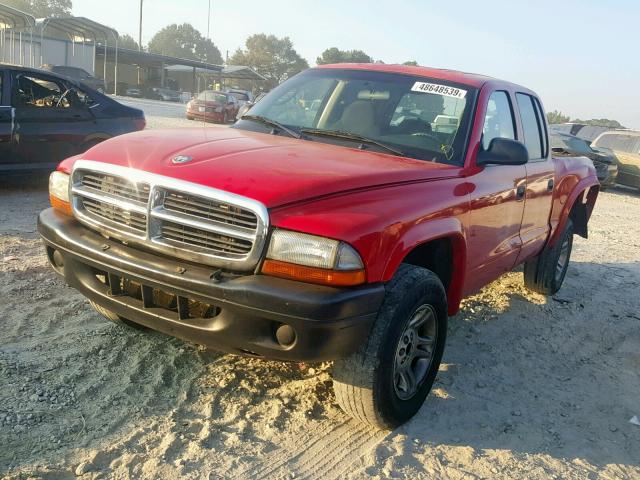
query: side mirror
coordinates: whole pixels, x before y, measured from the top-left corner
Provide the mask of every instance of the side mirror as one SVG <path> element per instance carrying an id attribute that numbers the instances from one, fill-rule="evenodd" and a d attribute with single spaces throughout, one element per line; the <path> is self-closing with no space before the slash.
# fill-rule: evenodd
<path id="1" fill-rule="evenodd" d="M 476 165 L 522 165 L 527 163 L 529 159 L 528 151 L 522 143 L 511 139 L 501 138 L 493 138 L 488 149 L 479 151 L 477 156 Z"/>

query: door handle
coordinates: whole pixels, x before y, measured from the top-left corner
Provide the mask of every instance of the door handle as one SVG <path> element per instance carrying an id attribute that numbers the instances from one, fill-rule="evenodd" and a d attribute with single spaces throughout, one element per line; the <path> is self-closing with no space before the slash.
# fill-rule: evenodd
<path id="1" fill-rule="evenodd" d="M 525 195 L 526 190 L 525 185 L 519 185 L 516 190 L 516 196 L 518 200 L 523 199 Z"/>
<path id="2" fill-rule="evenodd" d="M 554 179 L 549 179 L 547 186 L 547 190 L 549 191 L 553 191 L 554 187 Z"/>

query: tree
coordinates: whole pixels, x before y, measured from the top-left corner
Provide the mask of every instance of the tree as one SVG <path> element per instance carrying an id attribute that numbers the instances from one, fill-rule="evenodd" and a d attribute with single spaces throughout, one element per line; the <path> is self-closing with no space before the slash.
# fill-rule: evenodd
<path id="1" fill-rule="evenodd" d="M 120 36 L 118 40 L 118 47 L 121 48 L 129 49 L 134 50 L 138 50 L 139 48 L 138 44 L 133 37 L 127 34 L 123 34 L 125 35 Z"/>
<path id="2" fill-rule="evenodd" d="M 569 122 L 570 118 L 570 117 L 563 114 L 559 111 L 555 110 L 551 112 L 547 112 L 547 120 L 549 124 L 560 124 Z"/>
<path id="3" fill-rule="evenodd" d="M 156 33 L 149 43 L 148 48 L 150 52 L 181 58 L 192 59 L 198 60 L 214 64 L 223 64 L 221 53 L 209 38 L 204 38 L 198 30 L 188 23 L 180 24 L 173 24 L 168 26 Z"/>
<path id="4" fill-rule="evenodd" d="M 406 61 L 402 64 L 404 65 L 409 66 L 418 66 L 418 62 L 414 60 L 409 60 L 411 61 Z"/>
<path id="5" fill-rule="evenodd" d="M 585 120 L 575 119 L 570 122 L 594 126 L 598 126 L 610 128 L 615 129 L 622 129 L 626 128 L 617 121 L 608 119 L 597 119 Z"/>
<path id="6" fill-rule="evenodd" d="M 316 63 L 319 65 L 339 63 L 373 63 L 373 58 L 368 55 L 363 51 L 359 50 L 354 50 L 342 51 L 335 47 L 327 49 L 316 59 Z"/>
<path id="7" fill-rule="evenodd" d="M 238 49 L 229 60 L 229 65 L 243 65 L 251 67 L 266 78 L 265 87 L 270 89 L 292 76 L 309 67 L 308 63 L 295 50 L 289 37 L 279 38 L 273 35 L 255 34 L 246 39 L 244 50 Z"/>
<path id="8" fill-rule="evenodd" d="M 51 17 L 63 17 L 71 15 L 72 4 L 72 0 L 3 0 L 2 4 L 9 6 L 30 14 L 38 18 Z"/>

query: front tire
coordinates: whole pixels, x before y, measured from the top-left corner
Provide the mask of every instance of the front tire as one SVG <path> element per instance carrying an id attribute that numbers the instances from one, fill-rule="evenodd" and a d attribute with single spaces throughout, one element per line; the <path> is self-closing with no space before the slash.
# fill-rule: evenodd
<path id="1" fill-rule="evenodd" d="M 344 411 L 356 419 L 382 429 L 392 429 L 409 420 L 421 407 L 436 377 L 445 345 L 447 324 L 447 304 L 445 290 L 440 280 L 433 272 L 420 267 L 403 264 L 387 286 L 384 300 L 367 340 L 356 353 L 333 363 L 333 385 L 337 401 Z"/>
<path id="2" fill-rule="evenodd" d="M 543 251 L 536 257 L 524 263 L 524 284 L 530 290 L 545 295 L 554 295 L 562 286 L 569 265 L 572 248 L 574 231 L 572 220 L 569 218 L 562 234 L 553 247 L 545 247 Z"/>

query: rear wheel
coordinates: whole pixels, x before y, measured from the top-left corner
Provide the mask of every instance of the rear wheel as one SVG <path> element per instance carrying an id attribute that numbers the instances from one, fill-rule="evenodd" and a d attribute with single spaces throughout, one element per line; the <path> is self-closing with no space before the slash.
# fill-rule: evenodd
<path id="1" fill-rule="evenodd" d="M 572 248 L 574 231 L 572 219 L 568 219 L 564 231 L 556 243 L 551 247 L 547 247 L 536 257 L 526 262 L 524 266 L 524 282 L 526 287 L 532 291 L 546 295 L 553 295 L 561 288 L 569 265 Z"/>
<path id="2" fill-rule="evenodd" d="M 447 322 L 447 307 L 445 290 L 438 277 L 431 271 L 411 265 L 402 265 L 394 278 L 387 286 L 387 293 L 366 343 L 355 353 L 346 358 L 338 360 L 333 365 L 333 384 L 337 400 L 344 411 L 356 419 L 379 428 L 391 429 L 407 421 L 420 409 L 436 377 L 445 345 Z"/>
<path id="3" fill-rule="evenodd" d="M 90 304 L 97 312 L 110 321 L 122 326 L 130 327 L 141 331 L 148 330 L 148 328 L 118 315 L 114 312 L 105 308 L 91 300 L 90 299 Z"/>

